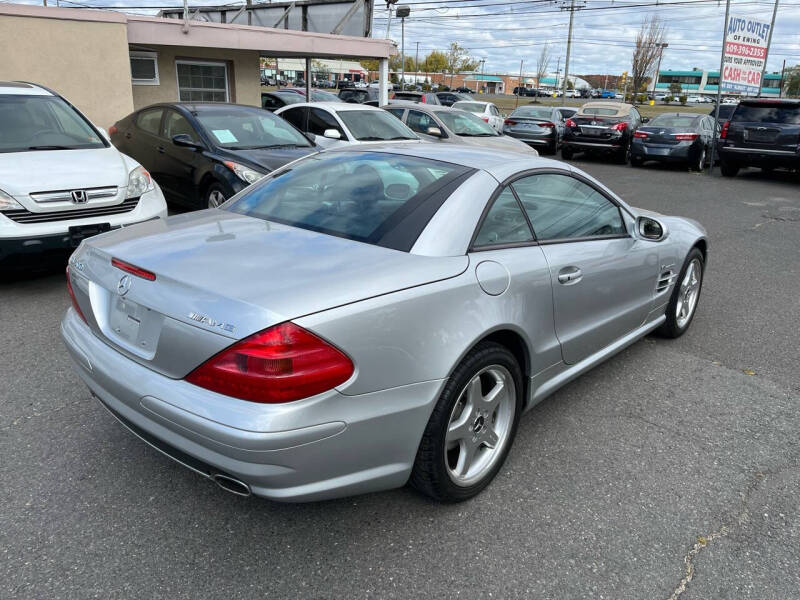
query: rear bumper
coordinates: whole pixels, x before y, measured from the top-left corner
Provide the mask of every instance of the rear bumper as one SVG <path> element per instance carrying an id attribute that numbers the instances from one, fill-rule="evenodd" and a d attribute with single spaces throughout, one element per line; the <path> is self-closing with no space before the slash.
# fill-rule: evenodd
<path id="1" fill-rule="evenodd" d="M 640 158 L 645 160 L 687 162 L 691 157 L 691 144 L 677 144 L 673 146 L 651 146 L 634 142 L 631 146 L 631 157 Z"/>
<path id="2" fill-rule="evenodd" d="M 720 158 L 725 161 L 745 166 L 749 165 L 756 166 L 763 166 L 793 168 L 800 168 L 800 153 L 791 151 L 731 146 L 724 146 L 720 145 L 718 148 Z"/>
<path id="3" fill-rule="evenodd" d="M 96 397 L 136 435 L 180 463 L 207 478 L 220 474 L 245 482 L 256 495 L 283 501 L 312 501 L 403 486 L 410 475 L 420 438 L 445 380 L 429 381 L 358 396 L 347 396 L 334 391 L 285 405 L 263 405 L 225 397 L 179 380 L 170 379 L 124 357 L 97 338 L 72 309 L 68 310 L 61 323 L 61 334 L 79 375 Z"/>
<path id="4" fill-rule="evenodd" d="M 616 152 L 624 147 L 624 143 L 621 139 L 605 142 L 591 142 L 571 140 L 564 139 L 562 143 L 562 147 L 572 149 L 578 151 Z"/>
<path id="5" fill-rule="evenodd" d="M 531 145 L 553 145 L 555 138 L 555 133 L 551 132 L 543 135 L 534 135 L 524 132 L 518 132 L 504 128 L 502 133 Z"/>

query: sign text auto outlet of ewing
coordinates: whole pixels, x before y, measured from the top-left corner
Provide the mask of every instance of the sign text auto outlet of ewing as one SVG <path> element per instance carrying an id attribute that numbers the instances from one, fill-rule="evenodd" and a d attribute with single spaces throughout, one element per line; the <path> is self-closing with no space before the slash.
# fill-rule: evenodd
<path id="1" fill-rule="evenodd" d="M 723 91 L 754 95 L 759 92 L 761 85 L 761 77 L 766 58 L 770 24 L 754 18 L 730 16 L 726 32 L 721 83 Z"/>

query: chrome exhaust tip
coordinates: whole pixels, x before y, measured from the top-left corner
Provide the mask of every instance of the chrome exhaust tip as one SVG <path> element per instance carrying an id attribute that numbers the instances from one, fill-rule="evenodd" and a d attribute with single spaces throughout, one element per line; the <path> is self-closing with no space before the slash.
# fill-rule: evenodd
<path id="1" fill-rule="evenodd" d="M 248 485 L 243 482 L 226 475 L 218 474 L 214 474 L 212 477 L 213 481 L 221 488 L 226 491 L 239 496 L 246 497 L 251 495 L 251 491 Z"/>

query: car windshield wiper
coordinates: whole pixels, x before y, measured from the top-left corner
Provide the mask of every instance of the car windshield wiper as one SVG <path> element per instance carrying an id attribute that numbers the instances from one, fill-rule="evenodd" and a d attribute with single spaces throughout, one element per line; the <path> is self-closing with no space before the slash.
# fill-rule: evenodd
<path id="1" fill-rule="evenodd" d="M 60 145 L 40 145 L 36 146 L 30 146 L 26 149 L 30 151 L 43 150 L 65 150 L 76 149 L 72 147 Z"/>
<path id="2" fill-rule="evenodd" d="M 495 134 L 491 133 L 460 133 L 462 134 L 458 134 L 458 135 L 466 137 L 495 137 Z"/>
<path id="3" fill-rule="evenodd" d="M 417 138 L 405 136 L 394 136 L 396 137 L 388 138 L 388 140 L 412 140 L 417 139 Z"/>
<path id="4" fill-rule="evenodd" d="M 385 138 L 377 136 L 364 136 L 366 137 L 361 137 L 360 136 L 359 141 L 387 141 L 387 138 Z"/>

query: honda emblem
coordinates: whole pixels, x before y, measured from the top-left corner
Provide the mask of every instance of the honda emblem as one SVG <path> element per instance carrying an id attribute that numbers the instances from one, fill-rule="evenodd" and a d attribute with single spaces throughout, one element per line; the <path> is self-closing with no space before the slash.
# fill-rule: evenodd
<path id="1" fill-rule="evenodd" d="M 72 190 L 71 193 L 72 202 L 75 204 L 80 204 L 87 203 L 88 199 L 87 194 L 85 190 Z"/>

